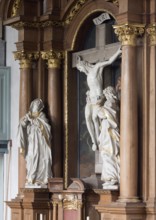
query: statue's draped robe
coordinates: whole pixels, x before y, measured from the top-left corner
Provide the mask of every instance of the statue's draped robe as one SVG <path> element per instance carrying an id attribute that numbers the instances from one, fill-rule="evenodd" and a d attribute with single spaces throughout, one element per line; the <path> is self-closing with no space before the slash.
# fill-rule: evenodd
<path id="1" fill-rule="evenodd" d="M 51 145 L 51 128 L 43 112 L 41 112 L 38 116 L 33 118 L 29 117 L 29 121 L 27 122 L 21 121 L 19 125 L 18 132 L 19 142 L 19 146 L 25 150 L 25 157 L 26 163 L 27 175 L 26 179 L 27 183 L 47 184 L 49 178 L 53 177 L 52 176 L 52 170 L 51 172 L 52 166 Z"/>
<path id="2" fill-rule="evenodd" d="M 119 124 L 118 120 L 119 114 L 119 108 L 115 101 L 114 103 L 107 100 L 104 105 L 100 110 L 98 114 L 99 118 L 101 118 L 101 130 L 99 138 L 99 148 L 102 158 L 103 162 L 101 180 L 105 182 L 105 183 L 114 184 L 119 183 L 120 179 L 120 157 L 119 138 L 120 138 L 119 133 Z"/>

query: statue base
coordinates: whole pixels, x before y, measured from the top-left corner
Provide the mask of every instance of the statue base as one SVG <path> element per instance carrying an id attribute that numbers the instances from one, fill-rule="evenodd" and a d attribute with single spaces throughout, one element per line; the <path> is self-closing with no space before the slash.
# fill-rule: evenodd
<path id="1" fill-rule="evenodd" d="M 106 183 L 102 184 L 103 189 L 106 190 L 113 190 L 111 191 L 115 190 L 119 190 L 119 186 L 117 185 L 113 185 L 105 184 Z"/>
<path id="2" fill-rule="evenodd" d="M 45 189 L 49 187 L 46 185 L 40 185 L 30 184 L 32 185 L 28 184 L 25 184 L 25 188 L 30 189 L 43 189 L 41 188 Z"/>
<path id="3" fill-rule="evenodd" d="M 141 202 L 119 202 L 118 198 L 119 194 L 119 191 L 115 190 L 114 191 L 106 190 L 95 190 L 96 193 L 99 194 L 100 198 L 99 202 L 96 206 L 95 204 L 95 208 L 100 214 L 100 219 L 103 220 L 107 219 L 112 220 L 116 219 L 125 220 L 135 220 L 133 219 L 144 220 L 145 218 L 145 204 Z"/>
<path id="4" fill-rule="evenodd" d="M 10 201 L 6 202 L 7 204 L 11 209 L 11 220 L 26 220 L 30 219 L 37 220 L 39 219 L 50 220 L 53 212 L 52 207 L 51 194 L 48 189 L 27 188 L 23 188 L 19 190 L 21 191 L 20 192 L 16 198 Z"/>

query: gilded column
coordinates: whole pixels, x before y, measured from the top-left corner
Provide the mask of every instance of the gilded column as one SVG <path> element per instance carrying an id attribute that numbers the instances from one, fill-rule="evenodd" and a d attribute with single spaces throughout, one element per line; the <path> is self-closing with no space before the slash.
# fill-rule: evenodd
<path id="1" fill-rule="evenodd" d="M 120 158 L 121 162 L 120 181 L 120 193 L 119 202 L 137 202 L 138 200 L 137 186 L 138 180 L 138 121 L 137 98 L 137 74 L 136 59 L 137 61 L 136 52 L 136 44 L 137 36 L 144 34 L 144 25 L 135 25 L 125 24 L 123 25 L 118 25 L 114 26 L 116 35 L 118 35 L 119 39 L 122 43 L 122 62 L 121 85 L 122 89 L 121 94 L 121 101 L 120 124 Z"/>
<path id="2" fill-rule="evenodd" d="M 156 197 L 156 171 L 155 173 L 156 165 L 156 118 L 156 62 L 156 24 L 152 24 L 147 28 L 147 32 L 149 36 L 150 56 L 149 75 L 149 86 L 150 84 L 149 93 L 149 167 L 148 180 L 149 184 L 148 189 L 149 187 L 148 201 L 152 203 L 155 203 Z"/>
<path id="3" fill-rule="evenodd" d="M 39 53 L 37 52 L 32 52 L 16 51 L 18 52 L 14 52 L 14 54 L 15 60 L 19 60 L 20 62 L 20 89 L 19 112 L 19 116 L 20 118 L 24 116 L 28 111 L 29 109 L 30 103 L 32 100 L 32 80 L 33 82 L 32 75 L 32 61 L 38 59 L 39 55 Z M 26 171 L 25 160 L 22 154 L 20 154 L 19 157 L 19 188 L 23 188 L 25 185 Z"/>
<path id="4" fill-rule="evenodd" d="M 61 130 L 61 102 L 62 98 L 61 87 L 61 81 L 60 70 L 61 60 L 63 57 L 63 52 L 60 52 L 51 50 L 51 51 L 46 52 L 42 52 L 42 58 L 48 61 L 48 109 L 52 127 L 52 137 L 53 135 L 52 142 L 52 148 L 53 166 L 52 170 L 53 172 L 53 176 L 56 177 L 62 177 L 62 146 L 61 139 L 62 141 Z"/>
<path id="5" fill-rule="evenodd" d="M 57 220 L 57 207 L 58 203 L 54 201 L 52 202 L 53 206 L 53 218 L 51 219 L 56 220 Z"/>

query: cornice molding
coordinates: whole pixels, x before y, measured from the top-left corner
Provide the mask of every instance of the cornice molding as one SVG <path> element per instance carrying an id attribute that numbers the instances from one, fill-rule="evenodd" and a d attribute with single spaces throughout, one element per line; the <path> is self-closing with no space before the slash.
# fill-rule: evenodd
<path id="1" fill-rule="evenodd" d="M 64 25 L 63 24 L 61 21 L 52 21 L 36 22 L 32 22 L 20 21 L 18 22 L 13 24 L 12 27 L 18 30 L 26 27 L 27 28 L 43 28 L 51 26 L 59 27 L 60 25 L 60 27 Z"/>
<path id="2" fill-rule="evenodd" d="M 51 26 L 59 27 L 67 25 L 69 25 L 73 19 L 75 15 L 79 12 L 82 7 L 88 0 L 78 0 L 75 4 L 67 14 L 65 17 L 62 21 L 58 20 L 54 20 L 40 21 L 35 22 L 25 21 L 19 21 L 15 23 L 15 21 L 11 26 L 14 28 L 18 30 L 24 28 L 24 27 L 31 28 L 43 28 Z M 17 6 L 16 7 L 14 6 L 12 10 L 12 17 L 15 17 L 20 6 L 20 1 L 22 0 L 16 0 L 14 1 L 19 3 L 15 5 Z"/>

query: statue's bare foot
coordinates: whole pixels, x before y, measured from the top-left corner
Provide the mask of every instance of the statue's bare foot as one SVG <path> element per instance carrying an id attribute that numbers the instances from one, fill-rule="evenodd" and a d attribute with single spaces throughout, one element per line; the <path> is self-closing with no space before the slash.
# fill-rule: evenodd
<path id="1" fill-rule="evenodd" d="M 94 143 L 92 146 L 92 150 L 95 151 L 97 150 L 97 147 Z"/>

